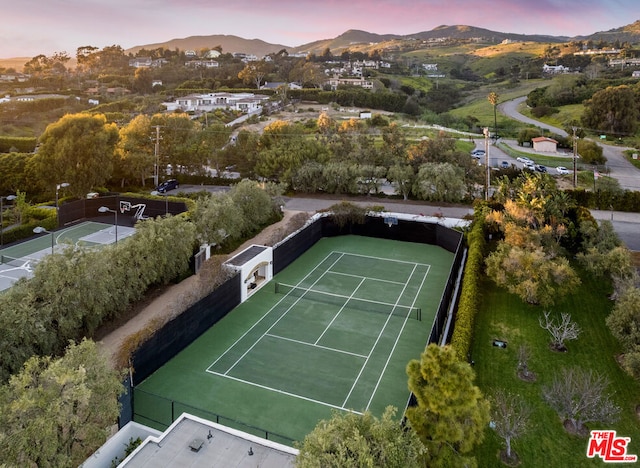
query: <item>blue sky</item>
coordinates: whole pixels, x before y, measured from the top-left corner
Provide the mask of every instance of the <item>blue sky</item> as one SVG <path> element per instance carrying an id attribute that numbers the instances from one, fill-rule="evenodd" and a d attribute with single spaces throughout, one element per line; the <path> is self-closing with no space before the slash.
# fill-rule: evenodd
<path id="1" fill-rule="evenodd" d="M 293 47 L 317 40 L 335 37 L 349 29 L 358 29 L 380 34 L 409 34 L 429 30 L 441 25 L 468 25 L 503 32 L 573 36 L 586 35 L 627 25 L 640 19 L 640 5 L 637 0 L 372 0 L 222 0 L 0 0 L 2 25 L 0 29 L 0 58 L 25 57 L 64 51 L 73 57 L 78 47 L 90 45 L 100 48 L 116 44 L 126 48 L 197 35 L 228 34 Z"/>

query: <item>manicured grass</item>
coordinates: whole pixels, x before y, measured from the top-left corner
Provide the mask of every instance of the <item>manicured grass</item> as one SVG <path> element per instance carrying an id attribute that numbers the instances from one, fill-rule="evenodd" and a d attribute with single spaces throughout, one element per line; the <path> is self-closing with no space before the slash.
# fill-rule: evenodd
<path id="1" fill-rule="evenodd" d="M 476 382 L 486 395 L 499 388 L 521 395 L 533 408 L 528 433 L 512 442 L 512 447 L 520 458 L 522 467 L 570 467 L 603 466 L 601 459 L 586 458 L 587 438 L 571 435 L 566 432 L 559 417 L 543 400 L 542 391 L 564 367 L 579 367 L 603 373 L 611 380 L 609 388 L 622 411 L 619 422 L 610 425 L 590 424 L 589 429 L 614 429 L 618 435 L 632 438 L 627 454 L 640 454 L 640 424 L 634 408 L 640 404 L 640 385 L 627 375 L 617 364 L 615 358 L 622 350 L 605 325 L 605 318 L 614 304 L 607 298 L 609 291 L 606 282 L 582 275 L 582 286 L 577 294 L 561 298 L 556 306 L 548 309 L 553 313 L 568 312 L 582 330 L 578 340 L 567 342 L 568 353 L 556 353 L 549 349 L 550 334 L 539 326 L 538 317 L 544 312 L 542 308 L 525 304 L 517 297 L 500 288 L 487 279 L 481 288 L 484 292 L 479 313 L 476 320 L 472 357 L 477 377 Z M 500 466 L 499 453 L 504 447 L 504 441 L 488 428 L 484 442 L 475 452 L 479 467 Z M 537 374 L 537 381 L 527 384 L 515 375 L 520 345 L 527 345 L 531 354 L 529 368 Z M 491 345 L 494 338 L 508 342 L 507 348 L 503 349 Z"/>

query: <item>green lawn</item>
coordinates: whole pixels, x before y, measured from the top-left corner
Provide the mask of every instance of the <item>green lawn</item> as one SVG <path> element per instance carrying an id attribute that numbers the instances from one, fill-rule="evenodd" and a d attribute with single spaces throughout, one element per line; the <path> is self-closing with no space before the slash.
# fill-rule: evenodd
<path id="1" fill-rule="evenodd" d="M 555 353 L 548 348 L 550 334 L 539 326 L 538 318 L 543 312 L 542 308 L 525 304 L 517 297 L 497 287 L 488 279 L 483 286 L 482 305 L 476 320 L 472 357 L 477 375 L 477 383 L 486 395 L 499 387 L 525 397 L 533 409 L 529 432 L 511 444 L 520 458 L 522 467 L 580 467 L 605 465 L 600 459 L 586 458 L 587 438 L 569 435 L 563 428 L 561 418 L 542 400 L 542 390 L 562 368 L 576 366 L 605 373 L 611 382 L 610 388 L 616 402 L 622 409 L 620 420 L 612 425 L 592 424 L 589 429 L 614 429 L 618 435 L 632 438 L 627 454 L 640 454 L 640 426 L 635 407 L 640 404 L 640 385 L 623 372 L 614 359 L 620 351 L 620 347 L 605 325 L 605 318 L 613 304 L 607 297 L 609 290 L 605 282 L 582 275 L 582 287 L 577 294 L 565 297 L 549 310 L 553 313 L 568 312 L 583 330 L 578 339 L 567 343 L 568 353 Z M 492 430 L 488 430 L 486 440 L 475 452 L 480 467 L 499 466 L 498 453 L 504 447 L 503 442 Z M 517 353 L 520 345 L 526 345 L 532 354 L 528 367 L 538 375 L 535 383 L 522 382 L 516 375 Z M 505 340 L 508 344 L 505 350 L 492 345 L 493 339 Z"/>

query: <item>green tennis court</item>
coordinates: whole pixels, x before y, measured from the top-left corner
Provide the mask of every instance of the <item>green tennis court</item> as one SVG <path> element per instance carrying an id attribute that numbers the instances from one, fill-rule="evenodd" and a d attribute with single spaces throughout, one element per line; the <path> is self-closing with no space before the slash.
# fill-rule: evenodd
<path id="1" fill-rule="evenodd" d="M 404 410 L 409 397 L 405 367 L 410 359 L 418 358 L 424 348 L 454 258 L 453 254 L 436 246 L 354 236 L 322 239 L 312 248 L 168 363 L 134 389 L 135 420 L 156 427 L 165 427 L 183 411 L 212 419 L 212 414 L 224 416 L 219 422 L 233 427 L 237 422 L 300 441 L 322 419 L 330 417 L 332 410 L 362 412 L 368 410 L 379 416 L 389 404 Z"/>

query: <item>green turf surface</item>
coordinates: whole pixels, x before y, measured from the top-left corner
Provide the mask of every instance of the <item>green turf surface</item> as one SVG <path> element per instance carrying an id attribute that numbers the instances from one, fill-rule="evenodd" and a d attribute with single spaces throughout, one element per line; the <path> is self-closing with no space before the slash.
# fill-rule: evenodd
<path id="1" fill-rule="evenodd" d="M 524 303 L 517 297 L 487 280 L 483 286 L 482 306 L 476 319 L 472 356 L 477 377 L 476 382 L 486 396 L 500 388 L 519 395 L 527 401 L 533 409 L 528 429 L 524 435 L 512 441 L 512 448 L 518 455 L 523 467 L 566 467 L 607 466 L 600 458 L 590 459 L 586 457 L 587 437 L 567 434 L 560 418 L 542 398 L 543 388 L 551 383 L 554 377 L 565 367 L 577 367 L 594 370 L 605 375 L 610 381 L 609 391 L 622 410 L 619 421 L 612 424 L 589 423 L 589 429 L 612 429 L 617 431 L 617 435 L 631 438 L 628 453 L 640 455 L 640 427 L 635 407 L 640 403 L 640 385 L 624 372 L 615 360 L 621 349 L 605 324 L 605 319 L 614 304 L 607 298 L 611 292 L 607 282 L 582 274 L 582 285 L 578 293 L 558 298 L 557 305 L 548 309 L 554 318 L 562 312 L 568 312 L 582 330 L 577 340 L 567 342 L 567 353 L 554 352 L 549 348 L 550 334 L 539 326 L 538 319 L 545 309 Z M 500 466 L 498 455 L 505 443 L 491 430 L 487 430 L 485 441 L 475 452 L 479 466 Z M 538 376 L 535 382 L 524 382 L 517 377 L 518 348 L 523 345 L 527 346 L 532 354 L 528 366 Z M 493 339 L 506 340 L 508 345 L 505 349 L 492 346 Z M 632 466 L 616 462 L 615 466 Z"/>
<path id="2" fill-rule="evenodd" d="M 215 414 L 300 441 L 320 420 L 330 417 L 332 410 L 361 412 L 368 409 L 380 416 L 388 404 L 404 410 L 409 396 L 405 367 L 410 359 L 418 358 L 424 348 L 453 260 L 453 254 L 435 246 L 353 236 L 335 238 L 324 238 L 276 277 L 275 281 L 344 296 L 337 301 L 331 295 L 328 301 L 309 300 L 306 295 L 276 293 L 273 282 L 267 284 L 154 374 L 136 387 L 134 398 L 135 420 L 160 428 L 167 426 L 182 410 L 197 414 L 196 408 L 208 411 L 198 414 L 211 420 Z M 395 305 L 421 307 L 422 321 L 410 316 L 408 307 L 391 315 Z M 360 298 L 356 306 L 350 307 L 349 298 Z M 222 424 L 236 427 L 232 421 L 226 420 Z"/>

